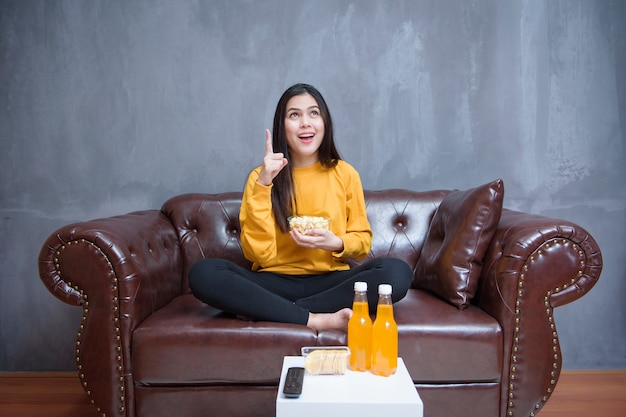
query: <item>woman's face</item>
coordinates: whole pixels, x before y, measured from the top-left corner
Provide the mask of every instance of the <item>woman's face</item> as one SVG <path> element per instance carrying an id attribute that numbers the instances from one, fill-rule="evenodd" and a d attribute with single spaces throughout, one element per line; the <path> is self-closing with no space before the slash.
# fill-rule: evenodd
<path id="1" fill-rule="evenodd" d="M 317 101 L 307 93 L 292 97 L 287 103 L 285 121 L 285 132 L 291 158 L 290 164 L 295 167 L 304 167 L 312 165 L 319 161 L 319 156 L 318 151 L 325 134 L 325 126 Z"/>

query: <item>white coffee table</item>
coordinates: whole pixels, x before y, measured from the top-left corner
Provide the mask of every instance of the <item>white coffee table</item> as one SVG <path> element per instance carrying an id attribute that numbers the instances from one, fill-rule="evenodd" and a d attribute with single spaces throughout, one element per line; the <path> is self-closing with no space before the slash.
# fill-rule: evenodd
<path id="1" fill-rule="evenodd" d="M 304 366 L 304 358 L 299 356 L 286 356 L 284 360 L 276 403 L 276 417 L 314 417 L 343 415 L 347 416 L 374 417 L 389 415 L 396 417 L 423 417 L 423 403 L 401 358 L 398 359 L 398 368 L 396 373 L 389 377 L 377 376 L 369 372 L 356 372 L 348 370 L 345 375 L 313 375 L 306 373 L 304 378 L 302 394 L 299 398 L 295 399 L 286 398 L 282 392 L 286 373 L 289 367 L 298 366 Z"/>

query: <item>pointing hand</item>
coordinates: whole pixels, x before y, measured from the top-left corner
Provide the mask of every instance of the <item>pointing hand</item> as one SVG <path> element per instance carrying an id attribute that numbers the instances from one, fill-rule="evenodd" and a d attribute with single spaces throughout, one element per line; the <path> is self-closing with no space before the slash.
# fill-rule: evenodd
<path id="1" fill-rule="evenodd" d="M 266 149 L 262 167 L 257 181 L 262 185 L 269 186 L 273 181 L 273 180 L 278 174 L 288 163 L 288 162 L 283 153 L 274 153 L 272 143 L 272 135 L 269 129 L 266 129 Z"/>

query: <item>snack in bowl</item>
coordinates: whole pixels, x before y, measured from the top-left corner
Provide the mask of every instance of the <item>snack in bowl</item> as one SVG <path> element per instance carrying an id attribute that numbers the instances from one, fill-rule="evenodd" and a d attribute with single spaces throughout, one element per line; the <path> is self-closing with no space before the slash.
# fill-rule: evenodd
<path id="1" fill-rule="evenodd" d="M 314 348 L 303 348 L 303 355 L 305 358 L 305 369 L 312 375 L 341 375 L 345 374 L 348 364 L 350 350 L 346 347 L 316 347 Z"/>
<path id="2" fill-rule="evenodd" d="M 330 218 L 325 216 L 298 215 L 299 216 L 292 216 L 288 218 L 289 226 L 291 230 L 298 230 L 302 234 L 307 234 L 310 230 L 315 229 L 329 229 L 330 222 Z"/>

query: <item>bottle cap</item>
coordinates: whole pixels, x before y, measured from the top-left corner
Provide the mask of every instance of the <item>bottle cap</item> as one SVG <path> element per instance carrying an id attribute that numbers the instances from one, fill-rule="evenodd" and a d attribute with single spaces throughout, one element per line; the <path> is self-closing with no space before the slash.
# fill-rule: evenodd
<path id="1" fill-rule="evenodd" d="M 379 295 L 391 295 L 392 293 L 392 286 L 389 284 L 380 284 L 378 288 L 378 291 Z"/>
<path id="2" fill-rule="evenodd" d="M 367 291 L 367 282 L 355 282 L 354 285 L 354 290 L 359 292 L 363 292 Z"/>

